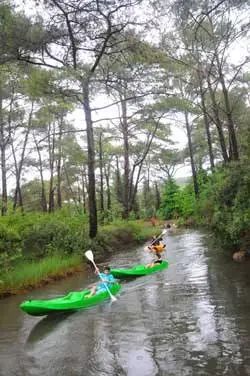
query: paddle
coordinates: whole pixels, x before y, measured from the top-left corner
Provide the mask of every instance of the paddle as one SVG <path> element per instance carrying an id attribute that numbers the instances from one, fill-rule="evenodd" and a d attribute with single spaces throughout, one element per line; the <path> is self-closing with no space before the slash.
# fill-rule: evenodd
<path id="1" fill-rule="evenodd" d="M 96 271 L 97 271 L 98 275 L 103 282 L 105 287 L 109 294 L 112 301 L 116 301 L 117 300 L 112 294 L 110 290 L 105 282 L 101 276 L 97 267 L 94 260 L 94 256 L 92 251 L 90 250 L 89 250 L 85 252 L 85 257 L 90 261 L 91 261 L 94 266 Z"/>
<path id="2" fill-rule="evenodd" d="M 167 233 L 167 230 L 165 229 L 163 229 L 162 233 L 152 241 L 151 242 L 148 246 L 144 247 L 144 251 L 148 251 L 148 248 L 158 239 Z"/>

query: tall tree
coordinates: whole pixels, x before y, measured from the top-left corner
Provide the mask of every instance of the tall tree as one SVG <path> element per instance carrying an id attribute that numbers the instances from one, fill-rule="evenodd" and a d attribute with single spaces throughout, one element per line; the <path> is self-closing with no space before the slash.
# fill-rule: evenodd
<path id="1" fill-rule="evenodd" d="M 51 17 L 49 23 L 53 22 L 55 29 L 60 25 L 60 29 L 63 30 L 62 37 L 57 40 L 57 46 L 60 53 L 55 53 L 53 46 L 47 45 L 44 50 L 46 55 L 49 59 L 54 61 L 56 67 L 64 67 L 74 80 L 74 89 L 78 83 L 78 92 L 77 96 L 79 101 L 83 107 L 87 133 L 88 155 L 88 186 L 89 218 L 89 234 L 91 238 L 95 237 L 97 233 L 97 218 L 95 184 L 95 152 L 93 130 L 92 110 L 90 105 L 92 85 L 98 68 L 104 55 L 116 53 L 121 50 L 118 42 L 117 44 L 116 36 L 124 32 L 125 29 L 132 25 L 135 21 L 136 16 L 133 16 L 132 9 L 142 2 L 139 0 L 122 0 L 118 3 L 114 0 L 109 1 L 99 0 L 92 1 L 88 3 L 82 0 L 76 4 L 74 0 L 69 0 L 63 3 L 57 0 L 51 0 L 49 3 L 45 2 L 48 11 L 51 11 Z"/>

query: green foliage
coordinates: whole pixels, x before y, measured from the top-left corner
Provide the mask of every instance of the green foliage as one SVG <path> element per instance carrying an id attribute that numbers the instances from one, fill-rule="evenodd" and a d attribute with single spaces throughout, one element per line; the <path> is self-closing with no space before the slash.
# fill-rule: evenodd
<path id="1" fill-rule="evenodd" d="M 208 177 L 208 181 L 204 184 L 200 194 L 200 198 L 197 207 L 197 218 L 201 224 L 203 224 L 214 230 L 225 246 L 232 247 L 249 247 L 250 243 L 250 200 L 249 196 L 250 186 L 250 169 L 248 164 L 241 162 L 235 162 L 226 167 L 218 168 L 215 173 Z"/>
<path id="2" fill-rule="evenodd" d="M 182 216 L 183 218 L 187 218 L 194 215 L 195 204 L 196 206 L 194 191 L 193 186 L 192 184 L 188 184 L 183 189 L 179 189 L 175 194 L 174 196 L 175 204 L 175 211 L 178 215 L 178 217 Z"/>
<path id="3" fill-rule="evenodd" d="M 69 211 L 63 210 L 52 215 L 39 213 L 33 213 L 22 215 L 14 215 L 2 217 L 0 221 L 0 262 L 1 268 L 0 295 L 8 292 L 12 293 L 22 288 L 39 284 L 44 279 L 59 275 L 71 267 L 79 265 L 84 259 L 83 254 L 86 249 L 91 248 L 97 257 L 105 251 L 111 251 L 119 249 L 147 239 L 155 233 L 154 227 L 146 227 L 143 222 L 127 221 L 129 222 L 120 221 L 114 222 L 110 225 L 102 227 L 95 239 L 89 239 L 88 234 L 88 221 L 87 216 L 77 214 L 70 215 Z"/>
<path id="4" fill-rule="evenodd" d="M 74 214 L 70 216 L 68 211 L 63 211 L 52 215 L 39 213 L 34 213 L 23 215 L 13 215 L 1 218 L 0 237 L 1 247 L 2 253 L 7 251 L 7 254 L 10 255 L 10 251 L 15 255 L 20 248 L 22 252 L 25 259 L 37 259 L 45 256 L 49 254 L 57 252 L 61 254 L 71 254 L 74 252 L 79 252 L 83 249 L 85 232 L 84 232 L 87 222 L 87 216 L 81 215 L 75 216 Z M 9 257 L 9 263 L 13 260 Z"/>
<path id="5" fill-rule="evenodd" d="M 159 214 L 163 219 L 170 219 L 176 216 L 177 212 L 176 201 L 176 195 L 179 190 L 179 186 L 176 184 L 174 180 L 168 180 L 165 185 L 164 191 L 163 194 L 162 205 L 160 209 Z"/>
<path id="6" fill-rule="evenodd" d="M 178 186 L 175 182 L 171 180 L 165 184 L 165 189 L 163 195 L 163 199 L 162 206 L 158 214 L 164 219 L 171 219 L 175 218 L 176 219 L 182 217 L 183 220 L 189 217 L 194 215 L 195 211 L 196 202 L 194 193 L 193 184 L 189 183 L 182 187 L 182 188 Z"/>
<path id="7" fill-rule="evenodd" d="M 169 97 L 158 102 L 154 105 L 154 109 L 158 111 L 162 111 L 164 113 L 169 111 L 178 112 L 183 112 L 187 111 L 193 114 L 199 114 L 199 110 L 192 102 L 187 99 L 175 96 L 171 97 Z"/>
<path id="8" fill-rule="evenodd" d="M 49 70 L 39 69 L 35 69 L 33 68 L 30 72 L 28 77 L 29 78 L 25 80 L 23 84 L 25 89 L 30 98 L 37 100 L 41 99 L 41 97 L 47 94 L 52 94 L 54 87 L 53 88 L 55 78 L 54 75 L 53 71 Z"/>
<path id="9" fill-rule="evenodd" d="M 5 270 L 10 270 L 13 263 L 15 261 L 20 258 L 21 258 L 22 254 L 21 253 L 21 238 L 17 232 L 13 229 L 7 227 L 0 223 L 0 271 Z"/>
<path id="10" fill-rule="evenodd" d="M 30 263 L 25 262 L 16 267 L 15 269 L 7 273 L 3 273 L 1 277 L 0 294 L 13 293 L 19 292 L 18 291 L 31 286 L 37 286 L 51 278 L 62 276 L 71 268 L 78 267 L 82 259 L 80 255 L 75 254 L 71 256 L 63 257 L 59 255 L 53 255 L 39 261 L 34 262 Z"/>
<path id="11" fill-rule="evenodd" d="M 20 58 L 29 57 L 31 52 L 36 52 L 41 49 L 45 42 L 52 41 L 53 39 L 53 34 L 48 30 L 46 31 L 43 27 L 40 21 L 33 23 L 21 13 L 15 13 L 11 7 L 7 3 L 0 4 L 0 26 L 1 24 L 0 33 L 0 64 L 7 63 L 11 61 L 16 61 Z"/>
<path id="12" fill-rule="evenodd" d="M 134 221 L 121 221 L 116 221 L 109 225 L 101 228 L 96 238 L 88 241 L 88 247 L 93 249 L 98 253 L 102 253 L 104 249 L 108 251 L 111 251 L 128 247 L 136 242 L 140 242 L 144 241 L 156 233 L 154 227 L 147 227 L 144 222 Z"/>

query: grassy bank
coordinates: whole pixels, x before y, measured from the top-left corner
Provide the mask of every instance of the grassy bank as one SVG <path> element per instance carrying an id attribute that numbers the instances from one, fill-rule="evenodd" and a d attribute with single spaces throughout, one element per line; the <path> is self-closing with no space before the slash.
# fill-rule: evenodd
<path id="1" fill-rule="evenodd" d="M 96 238 L 91 240 L 88 235 L 87 221 L 81 216 L 64 216 L 59 214 L 51 216 L 38 214 L 40 215 L 31 214 L 26 216 L 14 216 L 3 218 L 0 223 L 0 258 L 1 264 L 0 275 L 0 295 L 1 297 L 19 293 L 25 290 L 38 287 L 48 283 L 53 280 L 63 278 L 77 271 L 82 270 L 85 261 L 84 256 L 84 251 L 88 249 L 92 249 L 96 258 L 103 257 L 108 253 L 127 248 L 144 241 L 148 239 L 154 234 L 161 231 L 148 224 L 137 221 L 127 221 L 129 222 L 118 221 L 107 226 L 101 227 Z"/>
<path id="2" fill-rule="evenodd" d="M 53 255 L 36 262 L 26 262 L 18 264 L 11 270 L 5 273 L 1 276 L 0 289 L 0 297 L 3 297 L 19 293 L 29 289 L 42 286 L 52 281 L 62 279 L 73 274 L 74 272 L 82 270 L 82 257 L 79 255 L 74 255 L 63 258 L 59 255 Z"/>

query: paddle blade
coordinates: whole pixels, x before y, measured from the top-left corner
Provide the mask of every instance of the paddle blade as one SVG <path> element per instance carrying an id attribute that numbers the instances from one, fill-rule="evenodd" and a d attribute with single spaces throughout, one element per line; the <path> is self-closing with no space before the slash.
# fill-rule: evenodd
<path id="1" fill-rule="evenodd" d="M 146 245 L 144 248 L 145 253 L 146 252 L 150 251 L 149 250 L 149 249 Z"/>
<path id="2" fill-rule="evenodd" d="M 94 262 L 94 258 L 93 253 L 91 250 L 89 250 L 85 252 L 85 257 L 92 262 Z"/>
<path id="3" fill-rule="evenodd" d="M 163 235 L 165 235 L 167 233 L 167 229 L 163 229 L 162 234 Z"/>
<path id="4" fill-rule="evenodd" d="M 112 295 L 110 295 L 110 297 L 113 302 L 118 300 Z"/>

